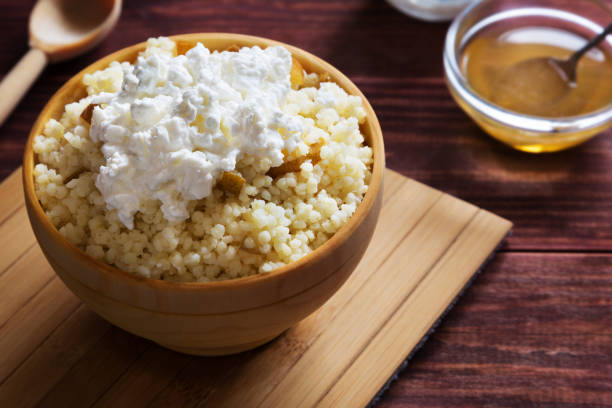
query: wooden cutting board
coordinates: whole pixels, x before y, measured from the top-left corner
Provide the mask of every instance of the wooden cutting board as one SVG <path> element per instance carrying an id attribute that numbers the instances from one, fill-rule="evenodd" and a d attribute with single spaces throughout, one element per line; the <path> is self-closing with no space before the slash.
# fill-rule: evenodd
<path id="1" fill-rule="evenodd" d="M 341 289 L 319 310 L 272 342 L 255 350 L 233 356 L 209 358 L 187 356 L 170 351 L 114 327 L 91 312 L 57 278 L 41 253 L 29 225 L 22 196 L 21 173 L 19 169 L 0 185 L 0 407 L 42 406 L 157 407 L 171 406 L 254 407 L 355 407 L 367 405 L 432 328 L 508 233 L 512 223 L 493 214 L 391 171 L 386 170 L 383 209 L 373 240 L 361 263 Z"/>

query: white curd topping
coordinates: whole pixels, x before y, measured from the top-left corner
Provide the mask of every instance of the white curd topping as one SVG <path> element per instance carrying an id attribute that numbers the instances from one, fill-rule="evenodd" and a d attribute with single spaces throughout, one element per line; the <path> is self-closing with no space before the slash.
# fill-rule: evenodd
<path id="1" fill-rule="evenodd" d="M 105 163 L 100 169 L 95 185 L 102 194 L 109 209 L 116 209 L 121 222 L 128 228 L 133 229 L 133 216 L 149 200 L 160 200 L 164 218 L 170 221 L 181 221 L 189 217 L 187 202 L 208 197 L 222 172 L 235 170 L 236 162 L 246 154 L 269 159 L 271 167 L 282 165 L 284 151 L 292 152 L 300 142 L 301 124 L 295 116 L 284 113 L 282 109 L 290 88 L 291 55 L 284 47 L 243 48 L 238 52 L 211 52 L 200 43 L 184 55 L 174 56 L 172 41 L 161 38 L 161 46 L 147 48 L 134 65 L 122 63 L 123 81 L 118 93 L 102 93 L 92 97 L 92 103 L 99 104 L 93 111 L 90 136 L 94 142 L 101 142 Z"/>

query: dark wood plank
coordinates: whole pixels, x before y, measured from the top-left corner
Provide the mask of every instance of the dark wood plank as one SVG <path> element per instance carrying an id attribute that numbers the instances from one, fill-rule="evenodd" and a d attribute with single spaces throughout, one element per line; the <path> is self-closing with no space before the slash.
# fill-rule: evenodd
<path id="1" fill-rule="evenodd" d="M 382 397 L 379 407 L 437 407 L 458 406 L 516 407 L 521 406 L 552 407 L 612 407 L 612 255 L 529 254 L 505 253 L 497 256 L 495 260 L 475 282 L 389 389 Z"/>
<path id="2" fill-rule="evenodd" d="M 612 362 L 605 350 L 612 340 L 610 336 L 593 336 L 577 335 L 560 338 L 553 343 L 544 341 L 541 336 L 522 336 L 519 343 L 516 339 L 501 338 L 492 343 L 490 338 L 476 335 L 440 333 L 429 340 L 423 349 L 385 394 L 376 406 L 381 408 L 396 407 L 502 407 L 506 408 L 523 407 L 569 408 L 580 407 L 587 408 L 612 406 L 612 390 L 610 386 L 610 373 Z"/>
<path id="3" fill-rule="evenodd" d="M 492 332 L 499 336 L 518 336 L 522 333 L 532 335 L 536 334 L 550 337 L 580 335 L 612 335 L 612 256 L 595 254 L 544 254 L 522 253 L 500 253 L 453 311 L 443 326 L 443 330 L 463 333 Z M 612 357 L 612 341 L 608 349 Z"/>
<path id="4" fill-rule="evenodd" d="M 549 407 L 612 406 L 612 320 L 612 269 L 612 134 L 610 130 L 580 147 L 553 155 L 532 156 L 516 152 L 490 139 L 454 104 L 442 80 L 441 48 L 448 25 L 423 23 L 404 16 L 380 0 L 302 0 L 278 2 L 228 0 L 223 2 L 131 0 L 125 2 L 118 28 L 94 52 L 48 68 L 0 130 L 0 181 L 20 165 L 23 146 L 33 122 L 48 99 L 68 78 L 103 55 L 152 36 L 204 31 L 221 31 L 261 35 L 294 44 L 324 58 L 346 73 L 364 92 L 376 110 L 385 134 L 388 167 L 510 219 L 516 226 L 502 253 L 476 282 L 380 402 L 380 406 L 494 406 L 503 407 L 530 406 Z M 139 352 L 156 353 L 156 347 L 114 330 L 101 340 L 99 356 L 92 351 L 63 376 L 57 392 L 49 394 L 44 402 L 52 404 L 61 400 L 59 392 L 79 384 L 78 396 L 91 403 L 119 386 L 110 377 L 99 378 L 88 372 L 88 367 L 103 367 L 106 358 L 116 367 L 136 367 L 131 371 L 150 370 L 147 365 L 139 366 Z M 155 407 L 182 401 L 186 406 L 197 405 L 211 390 L 197 387 L 217 374 L 215 359 L 192 359 L 158 395 L 151 397 Z M 27 18 L 35 0 L 1 3 L 0 78 L 27 50 Z M 161 366 L 177 367 L 170 357 Z M 581 3 L 565 0 L 578 10 Z M 149 379 L 159 385 L 157 373 Z M 550 254 L 545 251 L 571 251 Z"/>
<path id="5" fill-rule="evenodd" d="M 404 92 L 396 94 L 392 81 L 364 79 L 365 85 L 361 85 L 379 115 L 384 132 L 388 166 L 406 175 L 499 214 L 514 222 L 514 235 L 508 239 L 508 250 L 612 250 L 612 144 L 612 129 L 572 150 L 546 155 L 530 155 L 515 151 L 490 138 L 465 116 L 448 95 L 441 79 L 410 79 L 402 81 Z"/>
<path id="6" fill-rule="evenodd" d="M 202 31 L 229 31 L 267 36 L 297 45 L 326 59 L 349 75 L 366 94 L 378 113 L 385 135 L 388 164 L 390 168 L 497 213 L 515 222 L 514 234 L 509 240 L 508 249 L 585 250 L 611 250 L 612 244 L 612 131 L 608 131 L 596 139 L 576 149 L 552 155 L 534 156 L 516 152 L 488 138 L 453 102 L 442 79 L 441 49 L 448 24 L 433 24 L 416 21 L 397 12 L 383 1 L 361 0 L 348 1 L 243 2 L 236 0 L 213 5 L 191 0 L 173 2 L 133 0 L 125 3 L 118 29 L 94 51 L 82 57 L 48 67 L 38 81 L 0 131 L 0 179 L 6 177 L 20 164 L 23 147 L 31 125 L 50 96 L 71 76 L 101 56 L 150 36 Z M 7 35 L 1 39 L 0 72 L 6 72 L 26 50 L 27 34 L 25 28 L 31 2 L 1 5 L 0 21 Z"/>

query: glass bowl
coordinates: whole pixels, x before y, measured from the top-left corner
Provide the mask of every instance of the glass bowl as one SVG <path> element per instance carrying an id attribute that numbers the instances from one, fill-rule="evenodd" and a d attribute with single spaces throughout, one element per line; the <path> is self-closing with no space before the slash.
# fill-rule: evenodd
<path id="1" fill-rule="evenodd" d="M 583 142 L 606 129 L 612 125 L 612 101 L 604 108 L 581 115 L 556 118 L 540 117 L 517 113 L 498 106 L 481 97 L 470 85 L 460 67 L 461 54 L 468 43 L 475 38 L 495 27 L 502 27 L 506 30 L 523 27 L 534 26 L 555 28 L 565 30 L 587 39 L 602 31 L 604 26 L 612 19 L 612 12 L 596 2 L 581 1 L 579 9 L 574 1 L 532 0 L 499 0 L 495 1 L 479 0 L 469 6 L 460 13 L 449 28 L 444 45 L 443 60 L 447 85 L 453 97 L 462 109 L 489 135 L 516 149 L 532 153 L 551 152 L 569 148 Z M 608 36 L 598 47 L 605 50 L 612 56 L 612 36 Z M 580 9 L 580 16 L 575 10 Z"/>

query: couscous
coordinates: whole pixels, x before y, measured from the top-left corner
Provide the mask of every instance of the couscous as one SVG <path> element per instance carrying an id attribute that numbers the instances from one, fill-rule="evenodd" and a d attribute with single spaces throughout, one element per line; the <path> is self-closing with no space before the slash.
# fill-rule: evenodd
<path id="1" fill-rule="evenodd" d="M 33 144 L 36 160 L 34 175 L 36 194 L 45 212 L 60 233 L 91 256 L 130 273 L 154 279 L 189 282 L 223 280 L 267 272 L 301 258 L 327 241 L 353 214 L 367 190 L 371 174 L 372 150 L 365 144 L 359 126 L 366 118 L 360 97 L 349 95 L 333 82 L 325 82 L 318 74 L 304 72 L 284 47 L 246 48 L 212 53 L 200 44 L 179 56 L 174 42 L 164 37 L 149 40 L 134 64 L 114 62 L 108 68 L 83 77 L 88 96 L 66 106 L 60 120 L 50 119 Z"/>

